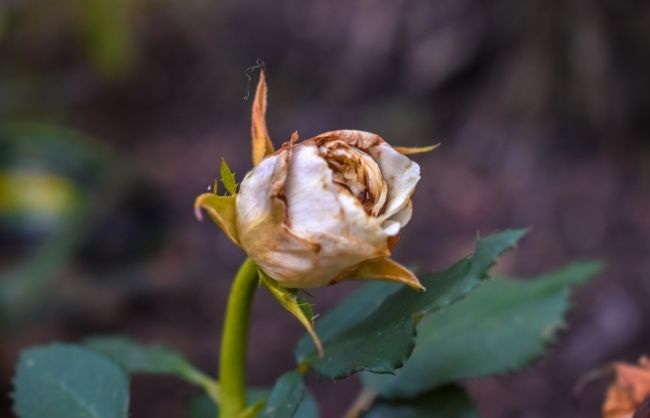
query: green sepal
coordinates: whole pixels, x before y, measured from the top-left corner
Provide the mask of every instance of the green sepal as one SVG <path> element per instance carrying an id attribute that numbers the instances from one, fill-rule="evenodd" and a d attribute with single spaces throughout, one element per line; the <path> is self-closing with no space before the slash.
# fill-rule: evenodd
<path id="1" fill-rule="evenodd" d="M 321 358 L 324 354 L 321 341 L 314 329 L 314 314 L 310 303 L 298 296 L 296 289 L 288 289 L 281 286 L 260 269 L 258 269 L 261 283 L 266 287 L 271 294 L 280 304 L 284 308 L 294 316 L 305 328 L 318 352 Z"/>

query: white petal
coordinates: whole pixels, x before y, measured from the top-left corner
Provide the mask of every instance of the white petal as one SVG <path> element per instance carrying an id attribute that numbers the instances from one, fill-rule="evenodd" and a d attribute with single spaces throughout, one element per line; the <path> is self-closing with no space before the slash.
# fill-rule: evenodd
<path id="1" fill-rule="evenodd" d="M 392 221 L 396 222 L 400 224 L 400 228 L 403 228 L 410 220 L 412 216 L 413 212 L 413 205 L 410 199 L 407 204 L 401 209 L 386 221 L 387 222 Z"/>
<path id="2" fill-rule="evenodd" d="M 271 189 L 271 181 L 276 168 L 276 164 L 282 160 L 280 157 L 283 153 L 266 157 L 259 165 L 258 165 L 246 175 L 240 185 L 239 192 L 236 197 L 237 217 L 238 232 L 241 237 L 256 224 L 260 222 L 271 213 L 271 201 L 270 197 Z"/>
<path id="3" fill-rule="evenodd" d="M 293 149 L 285 192 L 287 199 L 289 224 L 292 232 L 308 239 L 320 233 L 342 234 L 344 225 L 341 218 L 341 206 L 337 197 L 336 187 L 332 182 L 332 172 L 327 163 L 320 155 L 317 147 L 313 145 L 307 145 L 297 144 Z"/>
<path id="4" fill-rule="evenodd" d="M 386 220 L 390 218 L 407 205 L 415 189 L 415 187 L 420 178 L 420 169 L 418 164 L 398 152 L 387 144 L 380 144 L 369 149 L 368 152 L 377 162 L 388 185 L 388 199 L 386 208 L 380 219 Z"/>
<path id="5" fill-rule="evenodd" d="M 394 236 L 398 234 L 401 228 L 401 227 L 400 223 L 392 220 L 386 220 L 383 224 L 382 226 L 385 234 L 389 236 Z"/>
<path id="6" fill-rule="evenodd" d="M 345 192 L 339 192 L 338 197 L 344 215 L 345 225 L 345 231 L 344 235 L 350 239 L 368 244 L 374 248 L 380 248 L 384 246 L 387 236 L 381 226 L 381 222 L 378 218 L 367 215 L 358 199 Z"/>

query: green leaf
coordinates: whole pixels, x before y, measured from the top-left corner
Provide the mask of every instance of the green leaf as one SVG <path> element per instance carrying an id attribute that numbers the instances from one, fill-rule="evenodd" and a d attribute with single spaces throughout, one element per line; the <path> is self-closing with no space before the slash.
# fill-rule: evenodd
<path id="1" fill-rule="evenodd" d="M 190 399 L 189 406 L 189 418 L 213 418 L 217 417 L 218 410 L 216 405 L 213 399 L 206 395 L 199 395 Z"/>
<path id="2" fill-rule="evenodd" d="M 178 377 L 190 383 L 198 385 L 209 391 L 213 396 L 218 397 L 218 386 L 215 381 L 196 368 L 179 353 L 170 347 L 159 345 L 153 345 L 147 346 L 139 344 L 130 339 L 121 337 L 94 337 L 84 341 L 84 346 L 109 358 L 118 364 L 129 373 L 169 374 Z"/>
<path id="3" fill-rule="evenodd" d="M 294 418 L 319 418 L 319 413 L 317 404 L 315 399 L 312 394 L 307 390 L 303 399 L 293 417 Z"/>
<path id="4" fill-rule="evenodd" d="M 380 373 L 389 373 L 402 366 L 413 350 L 417 320 L 427 313 L 452 303 L 472 290 L 482 279 L 486 278 L 488 269 L 495 263 L 498 256 L 513 246 L 525 234 L 525 230 L 510 230 L 479 240 L 473 255 L 460 261 L 446 271 L 424 275 L 420 280 L 428 290 L 422 294 L 411 289 L 386 283 L 371 283 L 354 293 L 317 323 L 316 331 L 324 343 L 325 357 L 319 358 L 317 351 L 308 337 L 303 337 L 299 342 L 296 352 L 297 361 L 309 366 L 322 375 L 332 379 L 342 378 L 358 371 L 364 370 Z"/>
<path id="5" fill-rule="evenodd" d="M 126 418 L 128 414 L 129 391 L 128 378 L 121 368 L 108 359 L 94 352 L 72 345 L 55 344 L 49 346 L 32 348 L 22 352 L 14 380 L 14 410 L 19 418 Z"/>
<path id="6" fill-rule="evenodd" d="M 363 415 L 363 418 L 477 418 L 478 416 L 474 409 L 473 405 L 464 390 L 455 386 L 447 386 L 423 395 L 418 398 L 394 402 L 379 399 L 371 408 L 367 413 Z"/>
<path id="7" fill-rule="evenodd" d="M 189 409 L 189 416 L 192 418 L 213 418 L 218 417 L 218 408 L 213 399 L 206 395 L 198 395 L 190 400 Z M 264 389 L 250 389 L 247 394 L 247 404 L 249 408 L 253 407 L 255 405 L 265 401 L 271 391 Z"/>
<path id="8" fill-rule="evenodd" d="M 557 331 L 563 324 L 563 318 L 569 307 L 570 287 L 587 281 L 600 270 L 600 263 L 587 262 L 573 264 L 556 272 L 532 281 L 520 281 L 497 279 L 486 282 L 464 299 L 446 309 L 431 314 L 419 324 L 415 350 L 405 366 L 393 376 L 364 374 L 364 383 L 385 397 L 411 397 L 437 386 L 463 379 L 510 371 L 524 366 L 541 356 L 555 337 Z"/>
<path id="9" fill-rule="evenodd" d="M 213 418 L 217 417 L 217 407 L 212 399 L 205 395 L 201 395 L 192 399 L 190 403 L 190 418 Z M 316 402 L 312 394 L 306 391 L 303 399 L 294 414 L 292 418 L 318 418 L 319 414 Z M 248 392 L 248 405 L 252 406 L 268 398 L 271 390 L 263 389 L 253 389 Z"/>
<path id="10" fill-rule="evenodd" d="M 236 180 L 234 174 L 224 159 L 221 160 L 220 170 L 221 180 L 230 195 L 235 195 L 237 186 Z"/>
<path id="11" fill-rule="evenodd" d="M 305 389 L 301 374 L 295 371 L 283 374 L 277 381 L 259 418 L 289 418 L 294 417 L 297 410 L 305 395 Z"/>

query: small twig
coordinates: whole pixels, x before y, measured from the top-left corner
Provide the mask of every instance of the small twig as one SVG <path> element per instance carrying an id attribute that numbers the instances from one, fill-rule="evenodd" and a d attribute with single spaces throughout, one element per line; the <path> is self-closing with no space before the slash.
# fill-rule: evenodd
<path id="1" fill-rule="evenodd" d="M 359 418 L 363 412 L 367 411 L 373 403 L 377 396 L 377 393 L 374 391 L 365 389 L 361 391 L 350 407 L 345 414 L 343 418 Z"/>
<path id="2" fill-rule="evenodd" d="M 255 65 L 247 67 L 244 73 L 247 80 L 246 94 L 241 98 L 246 101 L 250 100 L 250 89 L 252 78 L 253 72 L 260 69 L 265 72 L 266 68 L 266 63 L 262 59 L 258 58 Z"/>

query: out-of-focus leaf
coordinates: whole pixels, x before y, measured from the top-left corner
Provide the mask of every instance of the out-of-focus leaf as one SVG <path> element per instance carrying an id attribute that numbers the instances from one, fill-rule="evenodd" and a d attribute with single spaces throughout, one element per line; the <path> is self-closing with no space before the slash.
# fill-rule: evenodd
<path id="1" fill-rule="evenodd" d="M 190 418 L 216 418 L 218 412 L 217 407 L 212 399 L 205 395 L 201 395 L 194 398 L 190 401 Z M 292 418 L 319 418 L 318 406 L 312 394 L 306 391 L 303 401 L 301 402 Z M 256 389 L 248 391 L 248 405 L 253 405 L 261 401 L 265 401 L 269 396 L 270 390 Z"/>
<path id="2" fill-rule="evenodd" d="M 525 230 L 510 230 L 487 237 L 478 241 L 473 255 L 460 261 L 446 271 L 424 275 L 420 280 L 428 291 L 419 293 L 407 288 L 397 288 L 388 284 L 369 284 L 353 294 L 316 324 L 316 330 L 324 344 L 325 356 L 321 359 L 309 337 L 302 337 L 295 352 L 298 362 L 309 366 L 322 375 L 332 379 L 342 378 L 358 371 L 364 370 L 380 373 L 389 373 L 402 366 L 413 350 L 417 319 L 430 312 L 450 304 L 468 293 L 482 280 L 487 277 L 488 270 L 502 253 L 513 246 L 525 234 Z"/>
<path id="3" fill-rule="evenodd" d="M 277 380 L 261 413 L 259 418 L 289 418 L 294 417 L 297 410 L 305 395 L 305 389 L 301 374 L 295 371 L 291 371 L 283 375 Z"/>
<path id="4" fill-rule="evenodd" d="M 34 224 L 57 224 L 72 212 L 81 198 L 79 189 L 73 184 L 71 180 L 59 175 L 52 173 L 33 172 L 28 170 L 19 170 L 12 172 L 0 172 L 0 214 L 17 218 L 28 218 L 20 221 Z"/>
<path id="5" fill-rule="evenodd" d="M 237 185 L 234 173 L 232 171 L 224 159 L 221 159 L 220 172 L 221 180 L 229 194 L 233 196 L 236 195 L 236 191 Z"/>
<path id="6" fill-rule="evenodd" d="M 213 399 L 206 395 L 198 395 L 190 400 L 189 409 L 190 413 L 189 414 L 191 418 L 216 418 L 218 413 L 218 408 Z M 247 405 L 250 407 L 262 401 L 264 401 L 268 398 L 270 391 L 269 389 L 250 389 L 247 393 Z"/>
<path id="7" fill-rule="evenodd" d="M 305 391 L 305 395 L 303 399 L 293 417 L 294 418 L 319 418 L 318 406 L 314 397 L 309 391 Z"/>
<path id="8" fill-rule="evenodd" d="M 14 410 L 19 418 L 126 418 L 128 414 L 129 390 L 127 376 L 119 366 L 108 359 L 92 351 L 70 345 L 55 344 L 48 346 L 28 349 L 21 354 L 14 382 Z"/>
<path id="9" fill-rule="evenodd" d="M 14 326 L 35 311 L 57 273 L 72 255 L 87 234 L 92 216 L 109 208 L 128 173 L 111 151 L 94 139 L 63 128 L 35 123 L 2 123 L 0 127 L 0 178 L 0 201 L 0 226 L 15 235 L 38 236 L 38 241 L 27 257 L 0 274 L 0 327 Z M 49 218 L 48 223 L 34 221 L 45 217 Z"/>
<path id="10" fill-rule="evenodd" d="M 364 383 L 385 397 L 412 397 L 437 386 L 463 379 L 505 372 L 524 366 L 541 356 L 554 338 L 557 331 L 563 324 L 563 317 L 568 309 L 571 286 L 583 283 L 593 277 L 600 269 L 600 263 L 587 262 L 573 264 L 556 272 L 531 281 L 518 281 L 502 279 L 491 280 L 482 284 L 464 299 L 447 308 L 431 314 L 418 325 L 415 350 L 403 368 L 397 371 L 395 376 L 366 373 L 363 377 Z"/>
<path id="11" fill-rule="evenodd" d="M 471 401 L 463 389 L 455 386 L 447 386 L 422 395 L 416 398 L 398 401 L 391 401 L 379 399 L 371 408 L 368 412 L 361 416 L 364 418 L 477 418 L 478 416 Z"/>
<path id="12" fill-rule="evenodd" d="M 314 316 L 313 311 L 309 302 L 297 296 L 296 290 L 283 288 L 274 280 L 269 277 L 260 268 L 259 273 L 262 284 L 268 289 L 271 294 L 280 304 L 284 308 L 294 316 L 306 329 L 318 351 L 320 357 L 323 355 L 322 343 L 314 330 L 313 324 Z"/>
<path id="13" fill-rule="evenodd" d="M 159 345 L 147 346 L 139 344 L 127 338 L 117 337 L 94 337 L 84 341 L 84 346 L 111 359 L 122 367 L 128 373 L 166 374 L 175 376 L 193 384 L 203 387 L 218 400 L 218 384 L 212 379 L 196 368 L 179 353 L 170 347 Z"/>
<path id="14" fill-rule="evenodd" d="M 110 78 L 118 78 L 126 74 L 132 67 L 135 61 L 135 45 L 132 24 L 133 26 L 132 16 L 136 2 L 129 0 L 84 0 L 76 2 L 81 12 L 79 21 L 85 43 L 85 51 L 92 65 L 103 75 Z"/>

